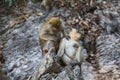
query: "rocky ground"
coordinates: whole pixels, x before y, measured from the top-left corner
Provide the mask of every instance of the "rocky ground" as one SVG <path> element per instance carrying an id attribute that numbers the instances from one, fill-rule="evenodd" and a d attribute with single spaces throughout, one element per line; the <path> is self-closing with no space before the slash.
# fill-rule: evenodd
<path id="1" fill-rule="evenodd" d="M 69 7 L 69 5 L 61 4 L 55 4 L 53 8 L 47 15 L 45 10 L 41 10 L 40 7 L 40 3 L 35 3 L 29 2 L 22 12 L 18 10 L 14 9 L 4 13 L 0 14 L 0 55 L 0 59 L 1 63 L 4 63 L 4 66 L 2 66 L 2 69 L 6 74 L 8 76 L 13 80 L 29 80 L 29 77 L 33 74 L 40 63 L 42 57 L 41 52 L 40 46 L 38 38 L 38 34 L 41 26 L 45 21 L 48 18 L 54 16 L 58 16 L 64 23 L 63 23 L 65 27 L 64 28 L 67 32 L 67 28 L 72 27 L 79 29 L 80 31 L 83 30 L 81 33 L 83 37 L 81 40 L 83 42 L 84 46 L 88 53 L 88 57 L 84 63 L 83 61 L 82 68 L 83 76 L 85 80 L 120 80 L 120 34 L 120 7 L 118 6 L 113 6 L 113 4 L 107 3 L 102 3 L 98 5 L 94 4 L 91 4 L 94 6 L 84 4 L 76 0 L 70 0 L 72 1 L 67 3 L 74 4 Z M 55 79 L 56 80 L 71 80 L 67 71 L 61 71 Z M 96 6 L 100 8 L 95 9 L 91 9 L 91 7 L 96 7 Z M 1 56 L 4 56 L 4 58 L 2 57 Z M 75 4 L 72 3 L 77 3 Z"/>

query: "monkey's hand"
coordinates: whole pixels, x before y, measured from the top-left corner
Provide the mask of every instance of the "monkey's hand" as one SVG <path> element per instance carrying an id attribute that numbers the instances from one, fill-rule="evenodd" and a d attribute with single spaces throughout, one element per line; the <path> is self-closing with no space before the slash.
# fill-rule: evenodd
<path id="1" fill-rule="evenodd" d="M 40 34 L 40 39 L 47 40 L 51 40 L 56 41 L 57 40 L 57 36 L 54 34 L 42 33 L 44 34 Z"/>
<path id="2" fill-rule="evenodd" d="M 48 54 L 51 54 L 55 52 L 55 47 L 51 47 L 48 52 Z"/>
<path id="3" fill-rule="evenodd" d="M 66 40 L 64 37 L 60 43 L 59 49 L 57 55 L 59 57 L 61 57 L 64 53 L 65 46 Z"/>

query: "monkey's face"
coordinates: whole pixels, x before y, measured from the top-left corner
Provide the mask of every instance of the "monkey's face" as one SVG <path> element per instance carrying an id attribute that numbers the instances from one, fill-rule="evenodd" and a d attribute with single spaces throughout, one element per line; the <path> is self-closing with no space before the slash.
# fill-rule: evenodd
<path id="1" fill-rule="evenodd" d="M 56 17 L 52 17 L 49 21 L 49 23 L 51 26 L 54 32 L 55 31 L 62 29 L 59 27 L 61 27 L 61 23 L 60 19 Z"/>
<path id="2" fill-rule="evenodd" d="M 76 41 L 80 39 L 81 35 L 78 33 L 76 29 L 72 29 L 72 30 L 69 34 L 69 35 L 71 38 L 71 39 Z"/>

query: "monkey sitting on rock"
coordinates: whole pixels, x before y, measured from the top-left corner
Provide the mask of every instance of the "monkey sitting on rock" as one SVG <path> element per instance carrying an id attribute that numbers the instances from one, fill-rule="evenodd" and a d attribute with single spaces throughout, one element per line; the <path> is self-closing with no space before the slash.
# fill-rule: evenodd
<path id="1" fill-rule="evenodd" d="M 77 31 L 76 29 L 72 29 L 72 31 L 70 32 L 68 37 L 67 38 L 63 38 L 61 41 L 57 55 L 59 57 L 60 57 L 64 64 L 67 65 L 72 64 L 73 65 L 77 65 L 81 66 L 81 64 L 83 60 L 83 55 L 82 55 L 84 51 L 83 47 L 82 46 L 79 42 L 79 40 L 81 36 Z"/>
<path id="2" fill-rule="evenodd" d="M 49 19 L 45 22 L 45 25 L 44 23 L 40 30 L 39 35 L 39 39 L 42 51 L 43 55 L 44 55 L 48 52 L 51 47 L 55 47 L 56 52 L 57 51 L 59 44 L 59 42 L 61 37 L 62 31 L 61 33 L 62 29 L 61 22 L 59 18 L 57 17 L 53 17 Z"/>

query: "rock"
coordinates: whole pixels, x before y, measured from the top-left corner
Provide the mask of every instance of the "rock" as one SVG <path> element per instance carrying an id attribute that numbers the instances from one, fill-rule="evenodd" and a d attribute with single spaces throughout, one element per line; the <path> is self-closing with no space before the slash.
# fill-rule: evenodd
<path id="1" fill-rule="evenodd" d="M 69 64 L 68 66 L 66 66 L 64 70 L 58 74 L 59 75 L 55 78 L 53 79 L 56 80 L 84 80 L 82 75 L 80 71 L 80 67 L 79 66 L 75 66 L 73 69 Z"/>
<path id="2" fill-rule="evenodd" d="M 57 62 L 55 62 L 56 60 L 54 60 L 54 57 L 55 57 L 55 48 L 54 47 L 50 48 L 50 50 L 48 51 L 48 53 L 43 57 L 43 59 L 41 60 L 41 62 L 38 67 L 37 70 L 36 69 L 32 77 L 32 79 L 31 80 L 38 80 L 38 79 L 43 80 L 44 76 L 46 76 L 45 78 L 47 79 L 47 78 L 49 78 L 49 75 L 47 75 L 47 74 L 49 74 L 49 73 L 57 73 L 60 72 L 60 65 L 59 64 L 57 64 Z M 46 73 L 48 73 L 46 74 Z M 45 75 L 44 74 L 45 74 Z M 47 76 L 46 75 L 47 75 Z"/>
<path id="3" fill-rule="evenodd" d="M 26 80 L 28 77 L 29 76 L 33 73 L 35 69 L 40 62 L 41 58 L 41 53 L 38 40 L 38 36 L 37 34 L 39 29 L 38 29 L 40 25 L 38 19 L 36 18 L 40 17 L 36 15 L 32 15 L 28 18 L 30 19 L 24 23 L 21 23 L 16 25 L 12 28 L 5 32 L 4 34 L 0 35 L 1 36 L 0 40 L 0 44 L 1 46 L 4 41 L 5 46 L 6 47 L 2 48 L 2 53 L 4 56 L 6 60 L 5 63 L 5 67 L 3 69 L 12 80 Z M 33 20 L 37 22 L 34 24 Z M 5 27 L 4 25 L 4 29 L 7 25 L 7 23 Z M 8 22 L 10 21 L 7 18 Z"/>
<path id="4" fill-rule="evenodd" d="M 118 80 L 120 79 L 120 66 L 119 68 L 120 64 L 120 53 L 119 55 L 120 51 L 120 46 L 119 48 L 120 44 L 120 38 L 118 38 L 114 35 L 102 35 L 98 37 L 97 42 L 97 49 L 99 60 L 99 64 L 98 62 L 99 66 L 99 70 L 95 78 L 95 80 Z"/>
<path id="5" fill-rule="evenodd" d="M 82 69 L 82 73 L 84 80 L 94 80 L 92 79 L 96 76 L 94 70 L 93 72 L 94 68 L 95 67 L 91 67 L 93 66 L 89 63 L 88 62 L 84 62 L 81 67 Z"/>
<path id="6" fill-rule="evenodd" d="M 90 4 L 85 2 L 88 0 L 83 1 L 83 0 L 78 1 L 74 0 L 70 0 L 67 6 L 65 6 L 65 5 L 61 7 L 59 2 L 54 5 L 59 5 L 59 9 L 56 9 L 56 7 L 54 7 L 52 12 L 51 10 L 47 16 L 45 16 L 46 11 L 42 11 L 40 8 L 40 3 L 33 3 L 29 0 L 28 5 L 27 3 L 26 9 L 22 10 L 17 10 L 16 6 L 10 14 L 0 14 L 0 45 L 5 44 L 5 47 L 2 47 L 2 50 L 0 50 L 0 53 L 2 53 L 6 60 L 5 62 L 5 66 L 3 69 L 12 80 L 29 80 L 33 77 L 40 78 L 40 80 L 48 80 L 46 79 L 53 80 L 63 80 L 61 79 L 68 80 L 78 80 L 82 78 L 83 76 L 84 80 L 119 80 L 120 78 L 120 54 L 119 56 L 120 51 L 119 46 L 120 48 L 120 39 L 114 35 L 117 31 L 118 36 L 120 31 L 119 27 L 118 29 L 115 33 L 109 34 L 104 34 L 106 30 L 105 23 L 109 23 L 113 22 L 110 17 L 111 13 L 120 22 L 119 18 L 120 8 L 120 7 L 115 7 L 112 5 L 108 5 L 107 2 L 101 5 L 100 9 L 95 10 L 94 13 L 98 15 L 100 15 L 100 25 L 99 23 L 99 19 L 96 21 L 95 15 L 91 13 L 86 14 L 85 10 L 87 9 L 86 5 Z M 92 57 L 96 56 L 99 58 L 98 61 L 99 67 L 98 65 L 97 69 L 93 67 L 93 65 L 87 62 L 83 62 L 82 67 L 81 65 L 82 71 L 82 76 L 79 74 L 80 67 L 78 66 L 72 68 L 70 65 L 66 66 L 60 66 L 60 64 L 55 64 L 54 62 L 55 60 L 49 56 L 49 61 L 43 60 L 42 61 L 42 57 L 40 47 L 38 40 L 38 31 L 39 29 L 46 17 L 50 17 L 53 16 L 57 16 L 64 20 L 65 25 L 66 29 L 69 27 L 69 29 L 77 27 L 78 28 L 82 26 L 87 28 L 86 29 L 92 28 L 88 31 L 90 34 L 88 39 L 85 40 L 89 42 L 93 41 L 97 43 L 94 47 L 90 43 L 90 49 L 91 47 L 93 51 L 96 48 L 97 55 L 91 54 Z M 26 21 L 15 25 L 14 27 L 10 28 L 9 27 L 9 23 L 13 20 L 15 16 L 20 14 L 30 14 L 30 15 L 26 20 Z M 99 38 L 91 40 L 91 36 L 94 36 L 94 33 L 98 33 Z M 97 31 L 96 27 L 99 28 L 101 27 L 105 29 L 104 30 L 102 34 L 99 34 L 100 31 L 101 33 L 101 28 L 100 30 L 98 29 Z M 84 20 L 87 25 L 85 24 L 80 25 L 79 23 L 82 22 L 79 20 Z M 39 16 L 36 14 L 40 12 L 44 13 L 42 14 L 44 15 Z M 1 77 L 7 77 L 3 73 Z M 72 4 L 74 6 L 70 7 L 68 7 Z M 96 62 L 95 61 L 94 58 L 92 63 Z M 58 0 L 54 0 L 55 2 L 60 1 Z M 40 63 L 44 65 L 42 67 Z M 49 64 L 45 66 L 48 62 Z M 36 77 L 37 73 L 39 75 Z M 41 77 L 38 76 L 41 75 Z M 11 13 L 14 12 L 16 13 Z M 2 79 L 5 80 L 7 79 Z"/>
<path id="7" fill-rule="evenodd" d="M 0 67 L 0 80 L 11 80 L 8 76 L 4 74 L 4 73 L 1 69 Z"/>

